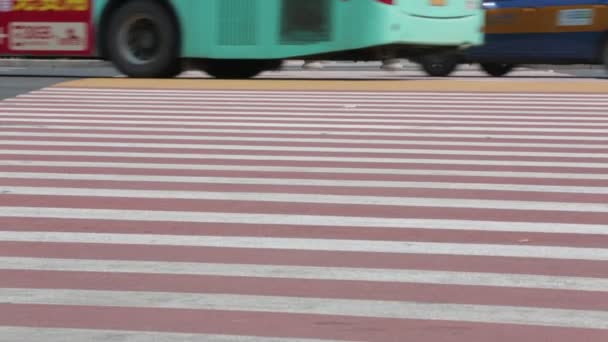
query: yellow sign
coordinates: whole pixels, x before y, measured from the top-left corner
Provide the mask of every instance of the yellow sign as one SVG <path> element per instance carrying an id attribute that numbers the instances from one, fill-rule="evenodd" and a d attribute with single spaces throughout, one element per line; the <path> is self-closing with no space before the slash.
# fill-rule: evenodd
<path id="1" fill-rule="evenodd" d="M 89 0 L 15 0 L 13 7 L 13 11 L 87 11 L 89 8 Z"/>

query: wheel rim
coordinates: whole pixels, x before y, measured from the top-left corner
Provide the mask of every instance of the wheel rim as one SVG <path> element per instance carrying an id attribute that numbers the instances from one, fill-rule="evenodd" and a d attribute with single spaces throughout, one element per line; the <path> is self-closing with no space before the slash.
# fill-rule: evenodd
<path id="1" fill-rule="evenodd" d="M 143 15 L 138 15 L 131 18 L 124 23 L 120 29 L 119 33 L 118 46 L 120 52 L 123 57 L 133 64 L 145 64 L 154 60 L 157 56 L 160 50 L 161 44 L 161 35 L 159 30 L 153 19 Z"/>
<path id="2" fill-rule="evenodd" d="M 444 65 L 439 63 L 433 63 L 431 64 L 430 65 L 430 69 L 436 72 L 438 72 L 443 71 L 444 67 Z"/>

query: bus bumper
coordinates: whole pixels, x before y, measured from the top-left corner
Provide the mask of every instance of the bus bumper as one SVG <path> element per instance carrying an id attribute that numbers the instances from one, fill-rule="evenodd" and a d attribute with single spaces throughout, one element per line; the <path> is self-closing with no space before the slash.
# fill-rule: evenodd
<path id="1" fill-rule="evenodd" d="M 408 14 L 404 14 L 406 20 L 400 20 L 399 29 L 399 37 L 398 39 L 409 44 L 418 44 L 422 46 L 444 46 L 465 47 L 478 46 L 484 44 L 484 35 L 483 30 L 484 20 L 483 16 L 478 15 L 474 15 L 452 18 L 425 17 Z"/>

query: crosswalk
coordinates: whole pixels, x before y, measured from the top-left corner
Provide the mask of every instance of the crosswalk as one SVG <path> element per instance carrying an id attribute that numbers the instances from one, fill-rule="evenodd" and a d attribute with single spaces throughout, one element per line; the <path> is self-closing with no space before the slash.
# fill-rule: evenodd
<path id="1" fill-rule="evenodd" d="M 0 102 L 0 341 L 286 341 L 608 341 L 608 115 L 604 94 L 449 93 L 433 92 L 349 92 L 74 88 L 49 87 Z"/>

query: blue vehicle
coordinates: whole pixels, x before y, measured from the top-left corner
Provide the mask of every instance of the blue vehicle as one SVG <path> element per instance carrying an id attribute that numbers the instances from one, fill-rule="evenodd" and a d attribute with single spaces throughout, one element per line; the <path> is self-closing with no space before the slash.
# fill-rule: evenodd
<path id="1" fill-rule="evenodd" d="M 413 61 L 419 63 L 427 74 L 433 76 L 448 76 L 461 64 L 470 64 L 479 63 L 482 70 L 489 75 L 497 77 L 506 75 L 518 65 L 547 64 L 589 64 L 593 65 L 602 64 L 608 66 L 608 0 L 496 0 L 483 2 L 486 13 L 485 44 L 461 52 L 427 55 Z"/>

